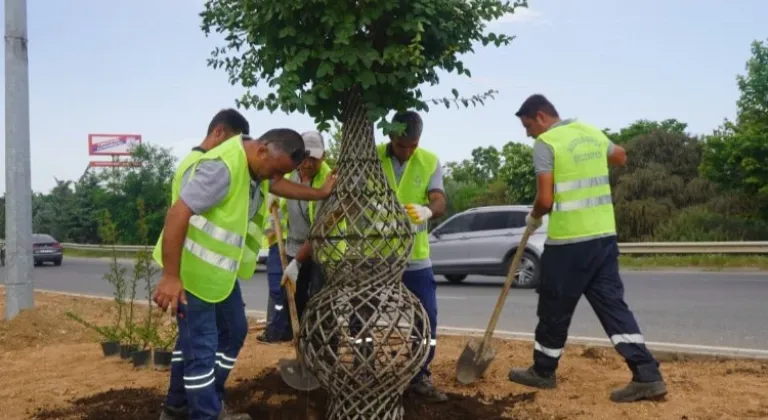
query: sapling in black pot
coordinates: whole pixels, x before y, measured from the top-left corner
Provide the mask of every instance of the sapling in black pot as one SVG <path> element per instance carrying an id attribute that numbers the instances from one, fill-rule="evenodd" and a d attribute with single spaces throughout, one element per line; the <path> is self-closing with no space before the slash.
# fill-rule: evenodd
<path id="1" fill-rule="evenodd" d="M 99 235 L 103 243 L 111 246 L 111 260 L 109 266 L 109 271 L 103 275 L 104 279 L 114 287 L 113 295 L 117 310 L 115 327 L 112 329 L 115 333 L 111 339 L 120 341 L 127 333 L 122 325 L 129 325 L 130 321 L 124 319 L 125 307 L 126 304 L 125 299 L 127 286 L 126 277 L 127 268 L 119 263 L 117 251 L 115 246 L 117 241 L 117 225 L 112 221 L 111 216 L 108 210 L 104 210 L 101 215 L 99 226 Z M 126 359 L 130 356 L 130 352 L 135 350 L 125 343 L 120 342 L 118 345 L 121 358 Z M 114 342 L 108 344 L 110 350 L 115 346 Z"/>
<path id="2" fill-rule="evenodd" d="M 177 338 L 178 334 L 178 330 L 176 322 L 172 321 L 164 333 L 164 337 L 158 341 L 157 345 L 154 350 L 154 358 L 153 362 L 156 368 L 168 368 L 173 360 L 173 353 L 171 349 Z"/>
<path id="3" fill-rule="evenodd" d="M 66 315 L 67 317 L 94 331 L 100 335 L 102 339 L 101 344 L 103 354 L 105 357 L 114 356 L 120 353 L 120 334 L 118 328 L 111 326 L 99 326 L 92 324 L 70 311 L 66 311 Z"/>

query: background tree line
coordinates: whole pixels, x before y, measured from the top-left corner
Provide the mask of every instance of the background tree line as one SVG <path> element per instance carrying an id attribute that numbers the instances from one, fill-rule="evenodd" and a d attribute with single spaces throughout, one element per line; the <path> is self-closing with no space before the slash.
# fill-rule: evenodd
<path id="1" fill-rule="evenodd" d="M 715 241 L 768 240 L 768 43 L 756 41 L 751 46 L 752 57 L 747 61 L 745 74 L 736 77 L 740 93 L 735 121 L 726 120 L 711 134 L 697 135 L 687 132 L 687 124 L 674 118 L 659 121 L 639 120 L 617 131 L 603 130 L 614 142 L 625 147 L 629 157 L 627 167 L 612 170 L 611 180 L 620 241 Z M 90 171 L 75 181 L 58 181 L 48 194 L 35 193 L 33 197 L 33 231 L 49 233 L 62 242 L 99 243 L 98 229 L 100 217 L 106 209 L 119 229 L 118 243 L 137 244 L 141 241 L 134 225 L 138 217 L 137 201 L 143 198 L 151 241 L 159 236 L 169 202 L 170 182 L 176 163 L 170 150 L 146 143 L 134 151 L 134 159 L 141 163 L 141 167 Z M 449 209 L 445 217 L 473 207 L 506 204 L 531 204 L 535 195 L 535 176 L 532 163 L 532 146 L 511 141 L 499 149 L 492 146 L 475 148 L 467 160 L 445 163 L 446 183 Z M 332 164 L 337 157 L 340 134 L 336 125 L 327 137 L 328 161 Z M 0 237 L 5 237 L 5 226 L 0 222 Z M 4 195 L 0 209 L 4 221 Z"/>

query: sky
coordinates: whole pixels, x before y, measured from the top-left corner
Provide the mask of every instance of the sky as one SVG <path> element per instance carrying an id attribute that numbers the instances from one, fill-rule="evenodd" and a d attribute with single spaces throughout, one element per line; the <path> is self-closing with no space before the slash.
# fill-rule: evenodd
<path id="1" fill-rule="evenodd" d="M 676 118 L 687 123 L 693 134 L 707 134 L 735 114 L 738 95 L 735 76 L 743 73 L 752 40 L 767 40 L 768 0 L 734 0 L 729 8 L 715 0 L 649 0 L 644 2 L 608 0 L 529 0 L 529 8 L 490 24 L 489 29 L 518 37 L 509 47 L 477 46 L 475 54 L 463 58 L 474 77 L 442 76 L 440 85 L 423 89 L 425 97 L 447 97 L 455 86 L 465 97 L 495 88 L 500 93 L 483 107 L 458 110 L 435 106 L 423 116 L 425 125 L 421 146 L 437 152 L 442 162 L 466 159 L 476 146 L 501 146 L 511 140 L 531 144 L 514 113 L 528 94 L 542 93 L 549 97 L 563 117 L 575 117 L 603 128 L 619 129 L 636 120 Z M 207 68 L 206 59 L 221 40 L 203 35 L 198 14 L 202 10 L 203 0 L 141 0 L 121 1 L 87 0 L 28 0 L 28 12 L 32 187 L 35 192 L 47 192 L 58 179 L 79 179 L 90 160 L 107 160 L 88 156 L 88 133 L 141 134 L 144 142 L 171 148 L 179 158 L 202 140 L 211 117 L 219 109 L 232 106 L 243 89 L 229 84 L 225 71 Z M 303 131 L 315 129 L 312 118 L 299 114 L 244 111 L 254 135 L 278 126 Z M 0 192 L 5 190 L 5 170 L 0 171 Z M 5 148 L 1 148 L 0 159 L 5 169 Z"/>

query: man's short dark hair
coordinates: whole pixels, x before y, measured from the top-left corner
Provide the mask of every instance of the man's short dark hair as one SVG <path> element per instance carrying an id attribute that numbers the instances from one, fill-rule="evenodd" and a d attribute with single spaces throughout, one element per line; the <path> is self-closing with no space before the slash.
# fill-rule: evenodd
<path id="1" fill-rule="evenodd" d="M 234 132 L 240 134 L 250 134 L 250 130 L 248 121 L 241 113 L 234 109 L 230 108 L 228 109 L 224 109 L 220 111 L 214 116 L 209 125 L 207 134 L 210 135 L 218 125 L 222 125 Z"/>
<path id="2" fill-rule="evenodd" d="M 400 123 L 405 125 L 405 130 L 398 137 L 403 139 L 414 140 L 420 138 L 423 128 L 423 120 L 417 112 L 413 111 L 402 111 L 395 114 L 392 120 L 392 122 Z"/>
<path id="3" fill-rule="evenodd" d="M 307 155 L 303 138 L 297 131 L 285 128 L 279 128 L 270 130 L 261 135 L 258 140 L 275 147 L 280 151 L 291 157 L 294 162 L 299 163 L 303 161 Z"/>
<path id="4" fill-rule="evenodd" d="M 528 97 L 523 103 L 519 109 L 515 114 L 518 117 L 525 117 L 531 119 L 535 118 L 538 112 L 542 112 L 553 117 L 559 118 L 559 115 L 553 104 L 542 94 L 535 94 Z"/>

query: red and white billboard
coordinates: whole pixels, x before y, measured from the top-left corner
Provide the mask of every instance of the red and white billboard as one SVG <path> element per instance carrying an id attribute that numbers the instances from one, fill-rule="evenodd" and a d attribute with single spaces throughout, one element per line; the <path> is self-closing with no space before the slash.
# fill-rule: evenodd
<path id="1" fill-rule="evenodd" d="M 138 134 L 89 134 L 88 138 L 89 156 L 127 156 L 131 155 L 131 149 L 141 144 L 143 138 Z"/>

